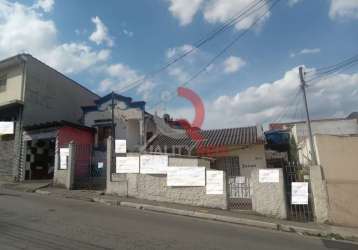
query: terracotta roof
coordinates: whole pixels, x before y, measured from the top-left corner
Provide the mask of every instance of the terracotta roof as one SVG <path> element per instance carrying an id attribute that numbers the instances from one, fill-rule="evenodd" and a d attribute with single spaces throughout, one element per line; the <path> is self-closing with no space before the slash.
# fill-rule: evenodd
<path id="1" fill-rule="evenodd" d="M 208 130 L 200 130 L 199 134 L 200 133 L 203 137 L 202 146 L 226 146 L 245 145 L 260 144 L 264 144 L 264 139 L 259 134 L 258 136 L 257 127 L 253 127 L 233 128 L 220 129 Z M 148 147 L 170 147 L 178 145 L 183 146 L 183 145 L 193 147 L 200 142 L 192 140 L 187 134 L 183 134 L 175 138 L 164 135 L 159 135 L 152 141 Z"/>

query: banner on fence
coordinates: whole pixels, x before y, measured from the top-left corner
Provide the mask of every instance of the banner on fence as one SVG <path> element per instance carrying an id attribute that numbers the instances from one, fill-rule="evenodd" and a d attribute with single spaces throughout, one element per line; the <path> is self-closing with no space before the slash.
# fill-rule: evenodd
<path id="1" fill-rule="evenodd" d="M 14 122 L 9 122 L 1 121 L 0 124 L 0 135 L 10 134 L 14 134 Z"/>
<path id="2" fill-rule="evenodd" d="M 104 165 L 104 163 L 102 162 L 98 162 L 98 166 L 97 167 L 98 169 L 102 169 Z"/>
<path id="3" fill-rule="evenodd" d="M 69 154 L 69 148 L 60 148 L 60 169 L 66 169 L 68 168 Z"/>
<path id="4" fill-rule="evenodd" d="M 175 187 L 184 186 L 205 186 L 205 167 L 168 167 L 167 172 L 167 186 L 177 186 Z"/>
<path id="5" fill-rule="evenodd" d="M 126 157 L 116 157 L 116 173 L 139 173 L 139 156 L 128 156 Z"/>
<path id="6" fill-rule="evenodd" d="M 206 172 L 206 194 L 223 194 L 224 192 L 224 175 L 223 171 L 209 170 L 207 171 Z"/>
<path id="7" fill-rule="evenodd" d="M 308 204 L 308 182 L 292 182 L 291 199 L 291 204 L 296 205 L 304 205 Z"/>
<path id="8" fill-rule="evenodd" d="M 126 147 L 126 140 L 115 140 L 115 153 L 125 153 L 127 152 Z"/>
<path id="9" fill-rule="evenodd" d="M 259 169 L 259 183 L 278 183 L 279 181 L 279 170 L 277 169 Z"/>
<path id="10" fill-rule="evenodd" d="M 165 174 L 167 173 L 168 165 L 168 155 L 141 155 L 140 158 L 140 173 L 145 174 Z"/>

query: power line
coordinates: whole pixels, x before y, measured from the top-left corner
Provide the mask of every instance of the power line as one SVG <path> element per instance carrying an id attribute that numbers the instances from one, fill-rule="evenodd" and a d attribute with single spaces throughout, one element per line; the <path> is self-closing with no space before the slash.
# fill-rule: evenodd
<path id="1" fill-rule="evenodd" d="M 187 56 L 191 54 L 199 48 L 206 44 L 208 42 L 212 40 L 218 35 L 227 30 L 238 23 L 244 19 L 249 15 L 265 6 L 266 6 L 266 2 L 274 1 L 272 0 L 260 0 L 251 2 L 248 6 L 218 28 L 209 33 L 207 37 L 201 39 L 195 43 L 193 47 L 179 55 L 173 58 L 171 58 L 172 60 L 161 67 L 132 82 L 128 84 L 123 88 L 118 91 L 120 92 L 124 92 L 134 88 L 138 86 L 147 80 L 151 78 L 160 73 Z"/>
<path id="2" fill-rule="evenodd" d="M 220 51 L 206 64 L 197 72 L 194 74 L 181 84 L 178 86 L 182 86 L 182 87 L 187 85 L 198 77 L 204 72 L 220 57 L 225 53 L 237 42 L 251 30 L 262 18 L 266 16 L 266 14 L 270 12 L 281 0 L 275 0 L 267 10 L 257 18 L 256 19 L 249 27 L 249 28 L 245 30 L 238 35 Z M 153 108 L 163 102 L 164 101 L 160 101 L 153 105 Z"/>

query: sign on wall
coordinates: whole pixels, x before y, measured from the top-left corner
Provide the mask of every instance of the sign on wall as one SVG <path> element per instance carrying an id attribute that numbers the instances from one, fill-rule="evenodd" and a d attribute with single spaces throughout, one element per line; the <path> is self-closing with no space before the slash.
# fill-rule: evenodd
<path id="1" fill-rule="evenodd" d="M 279 170 L 277 169 L 259 169 L 259 183 L 278 183 L 279 181 Z"/>
<path id="2" fill-rule="evenodd" d="M 116 173 L 139 173 L 139 156 L 128 156 L 126 157 L 116 157 Z"/>
<path id="3" fill-rule="evenodd" d="M 205 167 L 168 167 L 167 174 L 167 186 L 178 186 L 176 187 L 183 186 L 205 186 Z"/>
<path id="4" fill-rule="evenodd" d="M 104 167 L 104 163 L 102 162 L 98 162 L 98 166 L 97 167 L 98 169 L 102 169 Z"/>
<path id="5" fill-rule="evenodd" d="M 308 182 L 292 182 L 291 199 L 291 204 L 298 205 L 304 205 L 308 204 Z"/>
<path id="6" fill-rule="evenodd" d="M 125 153 L 127 152 L 126 147 L 126 140 L 115 140 L 115 153 Z"/>
<path id="7" fill-rule="evenodd" d="M 69 148 L 60 148 L 60 169 L 66 169 L 68 168 L 69 156 Z"/>
<path id="8" fill-rule="evenodd" d="M 224 183 L 223 178 L 224 180 L 224 175 L 223 171 L 209 170 L 207 171 L 206 172 L 206 194 L 223 194 L 224 190 Z"/>
<path id="9" fill-rule="evenodd" d="M 140 173 L 145 174 L 165 174 L 167 173 L 168 165 L 168 155 L 141 155 L 140 158 Z"/>
<path id="10" fill-rule="evenodd" d="M 12 122 L 0 121 L 0 135 L 9 134 L 14 134 L 14 122 Z"/>

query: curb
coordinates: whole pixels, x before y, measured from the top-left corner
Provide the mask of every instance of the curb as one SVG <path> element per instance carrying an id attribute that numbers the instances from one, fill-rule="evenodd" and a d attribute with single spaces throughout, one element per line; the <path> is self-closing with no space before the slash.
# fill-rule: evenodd
<path id="1" fill-rule="evenodd" d="M 342 236 L 338 233 L 332 232 L 326 230 L 322 230 L 297 226 L 281 223 L 268 222 L 242 218 L 219 215 L 180 209 L 166 207 L 146 204 L 137 203 L 133 202 L 121 201 L 117 199 L 109 199 L 98 197 L 92 199 L 92 201 L 104 204 L 111 206 L 119 206 L 144 210 L 165 213 L 184 216 L 215 221 L 228 223 L 233 224 L 241 225 L 250 226 L 258 228 L 274 230 L 278 231 L 295 233 L 309 236 L 330 238 L 334 239 L 339 238 L 344 240 L 348 240 L 352 242 L 357 242 L 358 240 L 355 236 L 348 235 Z M 331 236 L 334 235 L 335 237 Z"/>

